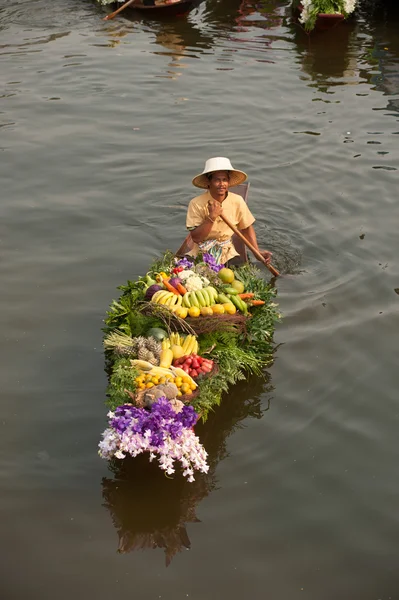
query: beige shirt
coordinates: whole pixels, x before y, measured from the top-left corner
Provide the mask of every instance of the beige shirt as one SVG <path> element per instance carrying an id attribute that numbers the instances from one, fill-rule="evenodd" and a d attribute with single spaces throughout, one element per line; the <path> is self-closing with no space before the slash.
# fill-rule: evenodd
<path id="1" fill-rule="evenodd" d="M 222 203 L 223 213 L 229 221 L 239 229 L 245 229 L 254 223 L 255 220 L 246 203 L 240 195 L 229 192 L 226 198 Z M 208 204 L 212 199 L 211 194 L 208 191 L 190 201 L 187 214 L 186 225 L 189 230 L 194 229 L 203 223 L 207 216 L 209 216 Z M 233 233 L 227 224 L 219 217 L 217 217 L 208 235 L 207 240 L 214 239 L 221 242 L 231 240 Z M 238 254 L 232 242 L 223 248 L 221 260 L 223 264 Z M 188 254 L 192 256 L 197 256 L 199 249 L 198 245 L 194 244 L 193 248 Z"/>

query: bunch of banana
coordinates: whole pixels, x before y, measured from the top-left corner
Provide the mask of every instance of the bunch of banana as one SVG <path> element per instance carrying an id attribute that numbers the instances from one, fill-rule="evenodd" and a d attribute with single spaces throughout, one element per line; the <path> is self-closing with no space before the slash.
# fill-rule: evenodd
<path id="1" fill-rule="evenodd" d="M 189 378 L 191 383 L 192 383 L 197 387 L 196 382 L 182 369 L 177 367 L 165 368 L 155 366 L 150 363 L 146 361 L 140 360 L 130 360 L 131 364 L 136 368 L 144 372 L 153 376 L 159 376 L 159 377 L 168 375 L 174 378 L 178 376 L 183 377 Z"/>
<path id="2" fill-rule="evenodd" d="M 197 336 L 189 334 L 191 335 L 187 335 L 182 345 L 183 352 L 183 356 L 188 356 L 191 354 L 197 354 L 198 352 L 198 342 L 196 337 Z"/>
<path id="3" fill-rule="evenodd" d="M 163 305 L 169 307 L 182 306 L 182 296 L 166 290 L 159 290 L 152 296 L 151 301 L 152 302 Z"/>
<path id="4" fill-rule="evenodd" d="M 187 356 L 194 353 L 198 353 L 198 344 L 196 336 L 189 334 L 184 338 L 178 333 L 172 332 L 169 338 L 166 338 L 161 342 L 162 350 L 172 348 L 172 349 L 176 346 L 181 346 L 182 350 L 181 356 Z"/>
<path id="5" fill-rule="evenodd" d="M 194 306 L 201 308 L 207 306 L 211 306 L 216 303 L 216 301 L 218 294 L 214 287 L 209 286 L 200 290 L 187 292 L 183 297 L 183 305 L 187 308 Z"/>

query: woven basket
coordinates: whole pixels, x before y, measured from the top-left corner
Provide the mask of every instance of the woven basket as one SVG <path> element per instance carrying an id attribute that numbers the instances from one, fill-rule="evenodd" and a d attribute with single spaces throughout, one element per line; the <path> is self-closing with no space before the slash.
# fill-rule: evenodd
<path id="1" fill-rule="evenodd" d="M 181 401 L 185 404 L 190 404 L 191 400 L 197 397 L 200 393 L 198 381 L 200 382 L 202 378 L 203 379 L 207 379 L 215 375 L 219 372 L 219 367 L 215 361 L 213 367 L 210 372 L 206 374 L 202 374 L 198 380 L 195 380 L 198 386 L 191 394 L 185 394 L 176 398 Z M 144 407 L 144 397 L 146 390 L 141 390 L 135 393 L 125 389 L 125 391 L 136 406 L 140 408 Z"/>
<path id="2" fill-rule="evenodd" d="M 235 334 L 240 333 L 246 333 L 246 326 L 247 322 L 250 317 L 237 313 L 233 315 L 223 314 L 224 315 L 201 316 L 194 318 L 189 318 L 185 319 L 186 323 L 194 330 L 197 335 L 219 331 L 231 332 Z"/>

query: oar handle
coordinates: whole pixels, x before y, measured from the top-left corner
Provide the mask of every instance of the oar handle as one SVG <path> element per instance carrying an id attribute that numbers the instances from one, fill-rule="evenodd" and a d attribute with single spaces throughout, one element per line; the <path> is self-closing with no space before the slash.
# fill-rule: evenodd
<path id="1" fill-rule="evenodd" d="M 280 274 L 275 267 L 266 261 L 264 257 L 246 238 L 222 213 L 220 216 L 222 219 L 232 230 L 244 243 L 251 251 L 257 259 L 263 263 L 275 277 L 278 277 Z"/>
<path id="2" fill-rule="evenodd" d="M 134 0 L 129 0 L 118 9 L 112 13 L 106 16 L 103 20 L 110 20 L 112 19 L 123 10 L 136 1 Z"/>

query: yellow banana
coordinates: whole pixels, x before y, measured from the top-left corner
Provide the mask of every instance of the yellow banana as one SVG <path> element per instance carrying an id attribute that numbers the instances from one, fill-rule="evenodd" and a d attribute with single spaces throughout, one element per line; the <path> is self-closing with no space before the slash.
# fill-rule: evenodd
<path id="1" fill-rule="evenodd" d="M 170 299 L 171 298 L 172 298 L 174 294 L 171 292 L 167 292 L 166 295 L 162 296 L 157 302 L 162 305 L 166 305 Z"/>
<path id="2" fill-rule="evenodd" d="M 169 293 L 172 294 L 168 297 L 165 303 L 165 305 L 171 307 L 175 306 L 177 300 L 177 296 L 171 292 Z"/>
<path id="3" fill-rule="evenodd" d="M 162 291 L 157 297 L 155 300 L 156 303 L 163 304 L 164 302 L 169 296 L 171 292 L 166 291 Z"/>
<path id="4" fill-rule="evenodd" d="M 184 341 L 184 342 L 182 346 L 184 354 L 185 355 L 189 354 L 188 353 L 187 351 L 190 345 L 191 341 L 192 335 L 188 334 Z"/>
<path id="5" fill-rule="evenodd" d="M 151 301 L 154 302 L 158 302 L 159 299 L 166 294 L 168 293 L 170 293 L 165 290 L 159 290 L 152 296 Z"/>

